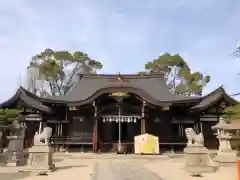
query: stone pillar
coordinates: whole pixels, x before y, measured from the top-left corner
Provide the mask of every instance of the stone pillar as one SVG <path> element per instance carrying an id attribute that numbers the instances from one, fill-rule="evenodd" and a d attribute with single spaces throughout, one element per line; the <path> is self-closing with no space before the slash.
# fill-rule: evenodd
<path id="1" fill-rule="evenodd" d="M 96 154 L 98 147 L 97 148 L 98 140 L 98 126 L 97 111 L 97 107 L 95 103 L 95 101 L 93 101 L 94 113 L 94 117 L 93 122 L 94 120 L 93 129 L 93 134 L 92 141 L 93 145 L 92 148 L 93 152 L 95 152 Z"/>
<path id="2" fill-rule="evenodd" d="M 144 100 L 142 106 L 141 119 L 141 134 L 145 134 L 146 133 L 145 120 L 145 106 L 146 102 Z"/>

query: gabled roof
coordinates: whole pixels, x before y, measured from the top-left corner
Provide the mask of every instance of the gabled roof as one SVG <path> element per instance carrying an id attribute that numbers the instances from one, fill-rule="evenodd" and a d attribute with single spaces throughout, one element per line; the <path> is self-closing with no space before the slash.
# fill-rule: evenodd
<path id="1" fill-rule="evenodd" d="M 25 105 L 37 110 L 43 111 L 48 113 L 52 112 L 52 110 L 51 108 L 47 106 L 42 104 L 42 103 L 38 98 L 34 98 L 30 96 L 26 93 L 28 91 L 21 87 L 20 87 L 12 97 L 8 100 L 0 104 L 0 108 L 4 108 L 8 107 L 17 106 L 17 104 L 19 101 L 25 104 Z"/>
<path id="2" fill-rule="evenodd" d="M 164 78 L 163 74 L 159 74 L 139 75 L 119 75 L 80 75 L 79 81 L 74 88 L 70 91 L 64 96 L 56 96 L 45 98 L 40 97 L 32 93 L 21 87 L 17 91 L 14 96 L 4 103 L 0 104 L 0 107 L 7 107 L 14 104 L 19 100 L 29 106 L 41 111 L 49 112 L 53 110 L 45 104 L 50 103 L 56 103 L 72 105 L 83 105 L 91 102 L 101 95 L 105 93 L 122 92 L 134 93 L 140 96 L 147 102 L 151 104 L 162 106 L 181 103 L 187 103 L 193 107 L 190 108 L 192 112 L 204 110 L 213 105 L 217 103 L 224 98 L 229 105 L 233 105 L 239 102 L 229 96 L 222 87 L 217 88 L 216 90 L 211 93 L 207 95 L 202 97 L 198 97 L 178 96 L 173 94 L 169 91 Z"/>
<path id="3" fill-rule="evenodd" d="M 204 110 L 217 103 L 221 100 L 224 99 L 228 104 L 229 105 L 235 105 L 239 102 L 233 98 L 229 96 L 223 88 L 221 85 L 220 87 L 215 90 L 209 94 L 206 94 L 208 95 L 202 97 L 200 102 L 191 108 L 192 111 L 200 111 Z"/>
<path id="4" fill-rule="evenodd" d="M 56 96 L 51 98 L 52 101 L 59 102 L 71 103 L 77 105 L 85 104 L 92 101 L 97 97 L 104 93 L 109 93 L 122 91 L 120 92 L 127 92 L 134 93 L 140 96 L 147 102 L 157 105 L 169 105 L 173 103 L 196 102 L 200 99 L 195 97 L 177 96 L 170 92 L 167 86 L 164 78 L 162 74 L 140 75 L 118 75 L 81 75 L 79 81 L 76 85 L 75 88 L 70 91 L 64 96 Z"/>

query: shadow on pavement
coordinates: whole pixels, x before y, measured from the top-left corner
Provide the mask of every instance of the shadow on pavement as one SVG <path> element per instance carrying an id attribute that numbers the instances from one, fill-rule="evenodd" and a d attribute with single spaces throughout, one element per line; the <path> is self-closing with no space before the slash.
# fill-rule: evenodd
<path id="1" fill-rule="evenodd" d="M 64 170 L 74 168 L 82 167 L 86 167 L 89 165 L 77 165 L 75 166 L 60 166 L 56 167 L 55 171 Z"/>
<path id="2" fill-rule="evenodd" d="M 61 158 L 55 158 L 54 157 L 53 162 L 60 162 L 64 160 L 63 158 L 59 159 Z"/>

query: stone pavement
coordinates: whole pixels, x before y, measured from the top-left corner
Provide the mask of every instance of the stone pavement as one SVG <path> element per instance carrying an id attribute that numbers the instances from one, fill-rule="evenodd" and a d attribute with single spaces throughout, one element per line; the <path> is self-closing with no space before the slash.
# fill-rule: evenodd
<path id="1" fill-rule="evenodd" d="M 67 155 L 64 153 L 54 153 L 54 163 L 56 164 L 57 170 L 48 174 L 48 176 L 36 176 L 36 173 L 16 172 L 22 168 L 18 167 L 0 167 L 0 179 L 7 180 L 60 180 L 64 179 L 79 180 L 177 180 L 181 179 L 188 180 L 194 180 L 200 178 L 192 177 L 187 173 L 183 170 L 184 164 L 184 158 L 180 156 L 176 158 L 167 158 L 166 156 L 148 157 L 142 157 L 131 155 L 122 156 L 118 156 L 113 154 L 103 155 L 86 154 L 72 153 Z M 211 180 L 215 179 L 222 180 L 237 180 L 237 170 L 236 166 L 232 166 L 228 167 L 221 167 L 220 170 L 214 173 L 203 174 L 202 180 Z"/>
<path id="2" fill-rule="evenodd" d="M 16 180 L 24 178 L 30 175 L 29 174 L 28 172 L 20 172 L 22 173 L 18 172 L 9 172 L 7 173 L 3 172 L 1 173 L 0 174 L 0 179 L 3 180 Z"/>
<path id="3" fill-rule="evenodd" d="M 199 179 L 204 180 L 211 180 L 215 179 L 220 180 L 237 180 L 237 164 L 236 166 L 232 165 L 232 166 L 219 167 L 219 168 L 216 172 L 212 173 L 204 173 L 201 178 L 197 177 L 193 177 L 188 173 L 184 170 L 184 158 L 182 157 L 180 158 L 158 161 L 151 162 L 151 161 L 143 163 L 142 162 L 142 166 L 146 168 L 160 176 L 165 180 L 177 180 L 181 179 L 186 180 L 195 180 Z"/>
<path id="4" fill-rule="evenodd" d="M 135 163 L 132 163 L 128 161 L 114 160 L 97 160 L 95 164 L 94 172 L 92 180 L 164 180 L 152 172 L 141 166 Z"/>
<path id="5" fill-rule="evenodd" d="M 95 160 L 80 159 L 76 158 L 76 159 L 71 156 L 66 156 L 64 153 L 63 155 L 55 154 L 54 157 L 54 164 L 55 162 L 57 168 L 55 172 L 51 172 L 46 176 L 36 176 L 36 172 L 31 173 L 21 172 L 16 172 L 26 170 L 26 167 L 0 167 L 0 180 L 53 180 L 66 180 L 64 179 L 71 180 L 91 180 L 91 177 L 93 173 L 94 166 Z M 12 174 L 12 176 L 9 175 Z"/>

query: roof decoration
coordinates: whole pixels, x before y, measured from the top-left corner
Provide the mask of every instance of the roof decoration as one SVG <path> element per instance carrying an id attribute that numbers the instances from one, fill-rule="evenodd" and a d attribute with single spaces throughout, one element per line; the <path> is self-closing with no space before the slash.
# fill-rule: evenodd
<path id="1" fill-rule="evenodd" d="M 121 78 L 120 72 L 118 72 L 118 76 L 117 80 L 122 80 L 122 76 Z"/>
<path id="2" fill-rule="evenodd" d="M 111 93 L 110 96 L 119 97 L 125 97 L 129 96 L 128 93 L 124 92 L 113 92 L 115 93 Z"/>
<path id="3" fill-rule="evenodd" d="M 119 86 L 123 86 L 125 83 L 129 83 L 129 80 L 121 75 L 119 71 L 116 77 L 115 75 L 115 78 L 109 78 L 109 81 L 113 84 L 119 84 Z"/>

